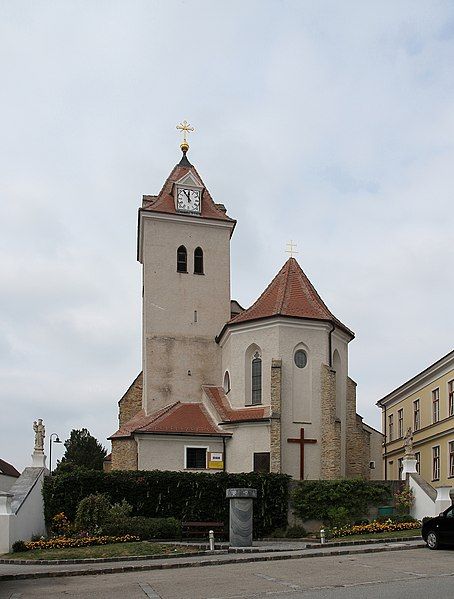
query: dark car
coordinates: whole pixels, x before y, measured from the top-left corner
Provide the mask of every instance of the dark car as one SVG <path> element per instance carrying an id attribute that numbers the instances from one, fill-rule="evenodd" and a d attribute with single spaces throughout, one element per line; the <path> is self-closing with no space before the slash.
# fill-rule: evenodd
<path id="1" fill-rule="evenodd" d="M 451 506 L 434 518 L 425 521 L 422 527 L 422 536 L 427 545 L 431 549 L 436 549 L 445 544 L 454 544 L 454 506 Z"/>

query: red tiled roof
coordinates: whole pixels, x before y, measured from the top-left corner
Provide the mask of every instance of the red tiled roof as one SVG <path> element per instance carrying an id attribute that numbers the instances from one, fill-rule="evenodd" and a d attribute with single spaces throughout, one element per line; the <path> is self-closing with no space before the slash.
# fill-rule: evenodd
<path id="1" fill-rule="evenodd" d="M 203 386 L 202 388 L 209 399 L 220 416 L 223 422 L 233 422 L 254 421 L 264 419 L 268 419 L 270 416 L 270 412 L 269 407 L 258 406 L 239 408 L 233 408 L 230 403 L 222 387 L 212 386 Z"/>
<path id="2" fill-rule="evenodd" d="M 201 403 L 187 403 L 177 401 L 149 415 L 145 415 L 144 410 L 142 410 L 109 438 L 114 439 L 131 436 L 135 433 L 139 433 L 158 434 L 156 433 L 219 436 L 229 436 L 230 434 L 223 431 L 215 424 Z"/>
<path id="3" fill-rule="evenodd" d="M 12 465 L 1 459 L 0 460 L 0 474 L 17 478 L 21 475 L 20 474 Z"/>
<path id="4" fill-rule="evenodd" d="M 224 211 L 215 205 L 210 194 L 204 185 L 195 167 L 187 162 L 186 166 L 180 164 L 176 165 L 165 182 L 158 196 L 153 196 L 147 195 L 143 196 L 143 202 L 142 209 L 148 211 L 172 214 L 177 214 L 173 192 L 174 184 L 178 181 L 185 175 L 190 172 L 199 180 L 204 188 L 202 195 L 201 213 L 197 217 L 228 221 L 236 224 L 235 220 L 228 217 Z"/>
<path id="5" fill-rule="evenodd" d="M 354 337 L 354 333 L 338 320 L 329 310 L 295 259 L 290 257 L 270 284 L 252 306 L 231 319 L 226 326 L 275 316 L 280 316 L 328 321 L 333 323 Z"/>

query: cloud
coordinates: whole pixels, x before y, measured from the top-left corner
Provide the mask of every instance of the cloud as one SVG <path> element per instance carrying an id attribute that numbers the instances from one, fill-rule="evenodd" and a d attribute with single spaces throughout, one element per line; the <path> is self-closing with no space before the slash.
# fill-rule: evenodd
<path id="1" fill-rule="evenodd" d="M 141 368 L 141 271 L 135 260 L 136 211 L 142 194 L 156 193 L 179 157 L 175 124 L 185 117 L 196 125 L 189 153 L 216 201 L 224 203 L 239 223 L 232 241 L 232 295 L 245 305 L 254 300 L 286 260 L 285 245 L 290 238 L 298 243 L 300 263 L 332 311 L 358 334 L 350 351 L 350 373 L 358 381 L 359 411 L 373 426 L 380 426 L 375 400 L 452 349 L 452 228 L 454 96 L 452 69 L 454 54 L 454 8 L 447 2 L 396 3 L 261 1 L 219 3 L 167 1 L 13 3 L 3 7 L 0 23 L 0 130 L 0 217 L 3 227 L 0 239 L 0 336 L 1 383 L 3 458 L 23 468 L 32 449 L 31 422 L 39 416 L 65 439 L 72 428 L 85 426 L 102 441 L 116 428 L 116 402 Z"/>

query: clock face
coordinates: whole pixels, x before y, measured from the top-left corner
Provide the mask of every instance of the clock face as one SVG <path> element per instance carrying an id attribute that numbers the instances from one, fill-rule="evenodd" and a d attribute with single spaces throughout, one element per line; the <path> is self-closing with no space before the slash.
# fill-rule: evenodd
<path id="1" fill-rule="evenodd" d="M 179 188 L 177 194 L 177 209 L 182 211 L 195 212 L 200 213 L 200 190 L 189 189 L 183 188 Z"/>

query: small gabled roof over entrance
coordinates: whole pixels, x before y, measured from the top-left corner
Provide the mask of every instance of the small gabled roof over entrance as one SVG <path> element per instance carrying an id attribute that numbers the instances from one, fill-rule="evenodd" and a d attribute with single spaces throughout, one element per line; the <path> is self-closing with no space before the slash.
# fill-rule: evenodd
<path id="1" fill-rule="evenodd" d="M 7 462 L 1 459 L 0 460 L 0 475 L 4 475 L 9 476 L 16 478 L 18 478 L 20 475 L 16 468 Z"/>
<path id="2" fill-rule="evenodd" d="M 290 257 L 269 285 L 252 306 L 231 319 L 224 327 L 220 337 L 228 327 L 238 324 L 277 316 L 326 321 L 337 326 L 353 338 L 355 334 L 333 315 L 321 298 L 310 281 L 294 257 Z"/>

